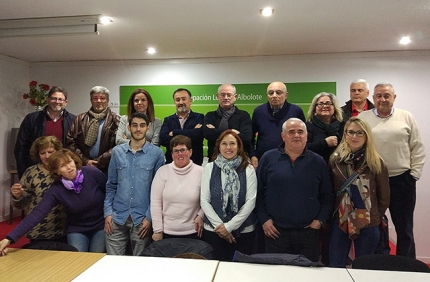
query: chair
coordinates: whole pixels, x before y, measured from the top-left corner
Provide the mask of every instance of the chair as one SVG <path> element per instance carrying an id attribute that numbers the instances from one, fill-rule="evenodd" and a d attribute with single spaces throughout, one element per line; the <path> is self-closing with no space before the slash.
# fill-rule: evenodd
<path id="1" fill-rule="evenodd" d="M 424 262 L 411 258 L 403 256 L 398 256 L 386 254 L 372 254 L 358 257 L 352 262 L 352 268 L 355 269 L 380 270 L 396 271 L 413 272 L 425 272 L 430 273 L 430 269 Z"/>
<path id="2" fill-rule="evenodd" d="M 213 250 L 211 245 L 201 240 L 184 238 L 167 238 L 169 239 L 164 239 L 151 243 L 148 247 L 144 249 L 140 256 L 165 257 L 174 257 L 181 254 L 187 253 L 191 253 L 196 254 L 202 256 L 207 259 L 214 259 Z"/>

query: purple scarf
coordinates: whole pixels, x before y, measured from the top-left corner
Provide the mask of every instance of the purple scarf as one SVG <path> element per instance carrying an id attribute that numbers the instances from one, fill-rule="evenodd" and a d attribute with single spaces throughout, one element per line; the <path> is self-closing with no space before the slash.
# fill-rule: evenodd
<path id="1" fill-rule="evenodd" d="M 75 179 L 73 181 L 65 179 L 66 178 L 62 177 L 61 180 L 66 189 L 70 190 L 74 190 L 76 193 L 80 193 L 81 189 L 82 189 L 82 185 L 81 185 L 84 179 L 84 178 L 83 174 L 81 170 L 77 170 L 77 174 Z"/>

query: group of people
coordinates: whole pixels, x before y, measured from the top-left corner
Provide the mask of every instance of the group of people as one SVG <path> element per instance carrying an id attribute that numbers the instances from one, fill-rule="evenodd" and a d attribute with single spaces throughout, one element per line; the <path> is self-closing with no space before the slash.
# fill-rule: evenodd
<path id="1" fill-rule="evenodd" d="M 393 107 L 396 96 L 392 84 L 382 82 L 374 87 L 373 104 L 368 100 L 369 86 L 365 80 L 359 79 L 350 84 L 350 100 L 341 109 L 335 95 L 324 92 L 317 94 L 312 101 L 306 118 L 301 108 L 287 101 L 288 93 L 285 83 L 275 81 L 267 87 L 267 103 L 256 107 L 252 116 L 235 106 L 236 90 L 232 84 L 221 85 L 217 90 L 218 109 L 205 115 L 191 111 L 192 93 L 182 87 L 172 93 L 177 112 L 162 121 L 155 117 L 154 102 L 146 89 L 135 89 L 127 105 L 127 115 L 120 117 L 108 108 L 109 92 L 105 87 L 97 86 L 90 91 L 91 109 L 77 117 L 66 111 L 67 93 L 63 88 L 53 87 L 49 93 L 48 104 L 43 111 L 27 115 L 21 125 L 15 149 L 20 182 L 11 187 L 13 206 L 29 208 L 31 212 L 0 244 L 0 253 L 7 253 L 7 246 L 27 233 L 32 243 L 44 240 L 66 242 L 80 251 L 90 251 L 121 255 L 128 252 L 137 256 L 152 242 L 168 238 L 184 238 L 203 239 L 213 246 L 217 260 L 231 260 L 236 250 L 246 254 L 257 252 L 302 254 L 312 261 L 322 261 L 331 267 L 345 267 L 352 242 L 357 256 L 374 253 L 380 241 L 382 219 L 388 207 L 397 233 L 397 255 L 415 257 L 413 218 L 416 194 L 416 182 L 420 177 L 425 158 L 424 146 L 414 117 L 409 112 Z M 203 168 L 203 138 L 208 140 L 209 163 Z M 167 147 L 165 156 L 159 146 Z M 35 163 L 28 161 L 30 155 Z"/>

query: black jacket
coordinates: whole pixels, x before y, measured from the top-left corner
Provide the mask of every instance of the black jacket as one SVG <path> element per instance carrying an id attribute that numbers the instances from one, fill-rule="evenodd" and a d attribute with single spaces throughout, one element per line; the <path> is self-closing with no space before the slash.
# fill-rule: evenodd
<path id="1" fill-rule="evenodd" d="M 203 136 L 202 131 L 203 123 L 204 114 L 197 113 L 190 111 L 189 115 L 182 130 L 180 124 L 177 114 L 175 114 L 165 117 L 163 124 L 160 131 L 160 145 L 166 147 L 166 164 L 173 161 L 171 154 L 170 147 L 170 142 L 173 137 L 177 135 L 184 135 L 190 138 L 192 142 L 192 154 L 191 159 L 194 163 L 198 165 L 202 165 L 203 161 Z M 198 128 L 194 128 L 197 124 L 201 124 L 202 127 Z M 173 136 L 168 135 L 172 131 Z"/>
<path id="2" fill-rule="evenodd" d="M 14 149 L 15 156 L 18 174 L 20 179 L 27 168 L 35 164 L 30 158 L 30 149 L 34 141 L 39 137 L 44 136 L 46 124 L 47 110 L 47 106 L 41 111 L 33 112 L 27 115 L 21 123 L 17 138 Z M 62 127 L 63 131 L 62 138 L 62 143 L 65 147 L 67 133 L 72 123 L 76 116 L 68 112 L 65 108 L 63 111 L 63 122 Z"/>
<path id="3" fill-rule="evenodd" d="M 350 100 L 346 102 L 344 106 L 341 107 L 341 108 L 343 112 L 343 122 L 345 122 L 345 124 L 352 115 L 352 101 Z M 367 99 L 368 106 L 368 110 L 372 109 L 374 108 L 374 104 Z"/>
<path id="4" fill-rule="evenodd" d="M 228 121 L 228 129 L 235 129 L 240 132 L 239 136 L 243 143 L 244 149 L 247 153 L 250 153 L 251 142 L 252 136 L 252 124 L 250 116 L 248 112 L 240 110 L 236 106 L 236 109 L 233 114 Z M 208 141 L 208 157 L 210 162 L 213 154 L 216 141 L 218 137 L 222 134 L 223 130 L 219 130 L 219 125 L 221 121 L 222 117 L 215 111 L 211 111 L 206 114 L 204 118 L 203 135 Z M 216 128 L 209 128 L 205 125 L 211 124 Z"/>

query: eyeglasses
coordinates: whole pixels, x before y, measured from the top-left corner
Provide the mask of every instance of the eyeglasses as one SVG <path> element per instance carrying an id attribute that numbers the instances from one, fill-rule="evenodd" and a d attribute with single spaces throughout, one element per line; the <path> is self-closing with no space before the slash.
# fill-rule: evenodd
<path id="1" fill-rule="evenodd" d="M 62 98 L 50 97 L 49 96 L 50 101 L 55 102 L 62 103 L 66 101 L 66 100 Z"/>
<path id="2" fill-rule="evenodd" d="M 187 149 L 182 149 L 178 150 L 173 150 L 172 152 L 173 154 L 177 154 L 181 153 L 181 154 L 186 152 L 189 150 Z"/>
<path id="3" fill-rule="evenodd" d="M 284 94 L 284 91 L 280 90 L 275 90 L 277 91 L 271 90 L 270 90 L 266 93 L 270 96 L 276 95 L 275 94 L 279 96 L 280 95 Z"/>
<path id="4" fill-rule="evenodd" d="M 332 102 L 326 102 L 324 103 L 320 102 L 322 103 L 317 103 L 316 106 L 320 108 L 323 108 L 325 106 L 329 107 L 334 105 L 333 104 Z"/>
<path id="5" fill-rule="evenodd" d="M 358 137 L 362 137 L 366 134 L 365 133 L 364 131 L 359 131 L 361 130 L 358 131 L 349 130 L 345 131 L 348 136 L 353 137 L 354 137 L 355 134 Z"/>

